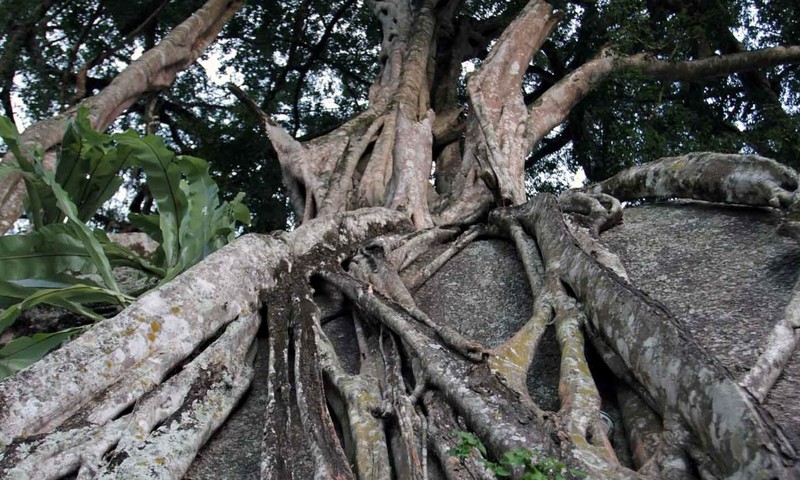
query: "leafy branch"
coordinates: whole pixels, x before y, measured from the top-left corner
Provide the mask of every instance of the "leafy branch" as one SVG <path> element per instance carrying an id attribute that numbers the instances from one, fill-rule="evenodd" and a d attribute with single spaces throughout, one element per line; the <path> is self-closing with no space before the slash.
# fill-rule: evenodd
<path id="1" fill-rule="evenodd" d="M 0 166 L 0 175 L 16 172 L 22 176 L 27 189 L 26 214 L 34 229 L 27 235 L 0 236 L 0 333 L 12 325 L 24 309 L 46 304 L 98 321 L 104 318 L 88 306 L 113 303 L 124 307 L 143 291 L 125 291 L 118 285 L 115 268 L 132 267 L 146 277 L 167 282 L 234 238 L 237 223 L 249 224 L 250 216 L 241 192 L 230 202 L 220 202 L 218 187 L 210 176 L 208 163 L 196 157 L 177 156 L 165 146 L 162 138 L 152 135 L 141 137 L 133 131 L 110 135 L 95 131 L 90 124 L 88 109 L 80 109 L 76 117 L 69 123 L 58 152 L 55 173 L 45 167 L 45 151 L 37 144 L 21 144 L 19 132 L 10 120 L 0 116 L 0 136 L 19 162 L 17 167 Z M 131 215 L 130 221 L 160 244 L 152 258 L 144 258 L 127 248 L 111 242 L 103 230 L 90 228 L 86 223 L 95 213 L 122 185 L 122 172 L 133 165 L 145 173 L 147 186 L 154 197 L 158 213 L 151 215 Z M 16 338 L 0 349 L 0 380 L 27 366 L 81 330 L 73 328 L 59 332 Z"/>
<path id="2" fill-rule="evenodd" d="M 518 448 L 505 453 L 497 463 L 487 459 L 488 453 L 480 439 L 470 432 L 460 431 L 452 432 L 459 437 L 459 442 L 456 446 L 449 450 L 449 454 L 461 459 L 471 457 L 476 450 L 480 455 L 477 459 L 498 478 L 509 478 L 513 476 L 522 480 L 566 480 L 568 474 L 575 476 L 586 476 L 584 472 L 568 468 L 565 464 L 553 458 L 546 457 L 534 462 L 535 452 L 525 448 Z"/>

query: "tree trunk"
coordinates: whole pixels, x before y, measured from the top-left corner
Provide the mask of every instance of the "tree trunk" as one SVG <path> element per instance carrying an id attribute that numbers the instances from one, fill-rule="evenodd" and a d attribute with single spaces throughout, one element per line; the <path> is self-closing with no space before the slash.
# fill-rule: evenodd
<path id="1" fill-rule="evenodd" d="M 545 1 L 532 0 L 508 26 L 468 85 L 470 107 L 464 119 L 447 89 L 433 88 L 433 78 L 457 78 L 460 61 L 438 62 L 436 45 L 449 33 L 439 29 L 450 2 L 425 0 L 417 4 L 391 0 L 371 3 L 383 29 L 381 71 L 370 92 L 370 107 L 327 135 L 302 144 L 258 110 L 278 156 L 300 227 L 287 235 L 247 235 L 45 359 L 0 384 L 0 440 L 6 447 L 0 458 L 0 473 L 11 478 L 57 478 L 78 470 L 79 478 L 118 476 L 122 478 L 182 477 L 198 450 L 229 413 L 256 374 L 267 375 L 266 427 L 262 437 L 262 478 L 427 478 L 433 456 L 446 478 L 486 478 L 506 455 L 529 455 L 542 471 L 553 458 L 593 478 L 795 478 L 799 473 L 796 454 L 759 405 L 772 384 L 752 377 L 776 377 L 797 344 L 797 333 L 788 343 L 780 331 L 798 332 L 797 302 L 792 302 L 780 330 L 743 386 L 688 335 L 668 310 L 631 284 L 619 259 L 599 241 L 599 234 L 622 221 L 621 200 L 675 196 L 795 210 L 798 175 L 764 158 L 707 154 L 666 159 L 558 199 L 545 193 L 526 200 L 523 168 L 532 146 L 560 122 L 597 81 L 620 68 L 635 68 L 656 76 L 717 75 L 750 65 L 738 57 L 719 62 L 667 67 L 644 57 L 622 59 L 606 52 L 579 69 L 532 105 L 524 105 L 521 84 L 526 67 L 560 18 Z M 477 237 L 509 238 L 522 260 L 533 297 L 530 320 L 500 346 L 490 349 L 419 308 L 413 294 L 445 263 Z M 547 410 L 533 401 L 524 382 L 543 337 L 552 326 L 560 353 L 558 411 Z M 612 372 L 631 443 L 637 452 L 634 464 L 621 464 L 609 438 L 592 362 Z M 355 370 L 346 367 L 321 327 L 323 320 L 345 314 L 351 320 L 360 360 Z M 495 467 L 480 462 L 476 452 L 454 457 L 462 430 L 479 437 Z M 260 328 L 265 339 L 268 371 L 253 373 L 253 342 Z M 755 64 L 796 61 L 796 49 L 753 56 Z M 517 477 L 534 466 L 507 465 Z M 446 181 L 429 182 L 432 166 Z"/>

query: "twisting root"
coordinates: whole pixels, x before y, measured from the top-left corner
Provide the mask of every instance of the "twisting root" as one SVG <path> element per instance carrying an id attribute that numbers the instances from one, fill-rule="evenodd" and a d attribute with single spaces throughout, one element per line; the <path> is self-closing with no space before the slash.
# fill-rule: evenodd
<path id="1" fill-rule="evenodd" d="M 559 204 L 566 215 L 566 222 L 571 232 L 583 251 L 590 255 L 603 265 L 627 281 L 629 280 L 625 269 L 619 257 L 608 248 L 600 238 L 600 233 L 622 222 L 623 210 L 620 201 L 609 195 L 602 193 L 586 193 L 570 189 L 559 197 Z"/>
<path id="2" fill-rule="evenodd" d="M 397 309 L 370 288 L 352 277 L 339 273 L 325 272 L 319 274 L 324 280 L 340 289 L 364 314 L 385 325 L 402 340 L 409 356 L 417 360 L 430 386 L 439 389 L 448 401 L 457 409 L 471 429 L 484 440 L 488 449 L 498 456 L 513 449 L 522 447 L 535 449 L 549 454 L 552 445 L 545 438 L 545 424 L 535 416 L 529 406 L 518 395 L 491 375 L 485 363 L 473 365 L 451 355 L 435 341 L 419 331 L 413 318 L 401 309 Z"/>
<path id="3" fill-rule="evenodd" d="M 249 386 L 253 376 L 252 363 L 255 351 L 251 346 L 260 322 L 260 316 L 249 314 L 241 317 L 230 324 L 225 333 L 178 373 L 143 397 L 135 406 L 133 412 L 104 425 L 68 427 L 71 422 L 49 434 L 16 442 L 8 447 L 0 460 L 0 471 L 4 478 L 58 478 L 80 469 L 79 478 L 140 478 L 157 476 L 161 478 L 181 478 L 204 443 L 221 424 Z M 117 443 L 111 455 L 102 457 Z M 173 452 L 168 458 L 162 455 L 166 451 Z"/>
<path id="4" fill-rule="evenodd" d="M 420 453 L 415 442 L 415 423 L 419 424 L 414 406 L 405 390 L 405 382 L 402 377 L 400 353 L 393 334 L 381 335 L 381 350 L 386 372 L 385 381 L 386 396 L 391 404 L 394 428 L 390 428 L 390 444 L 394 459 L 394 467 L 398 478 L 406 478 L 410 480 L 421 480 L 425 477 Z"/>
<path id="5" fill-rule="evenodd" d="M 562 407 L 559 412 L 563 438 L 562 449 L 566 457 L 573 459 L 596 478 L 638 478 L 636 473 L 620 466 L 600 418 L 600 396 L 589 369 L 584 353 L 584 340 L 580 325 L 585 323 L 585 316 L 573 298 L 568 297 L 560 283 L 550 283 L 557 286 L 557 291 L 553 293 L 557 297 L 555 321 L 557 338 L 561 348 L 562 356 L 559 389 Z"/>
<path id="6" fill-rule="evenodd" d="M 526 378 L 538 345 L 548 326 L 552 323 L 553 315 L 551 289 L 545 287 L 545 269 L 536 243 L 524 230 L 517 220 L 511 216 L 499 213 L 490 217 L 493 224 L 512 238 L 523 264 L 534 299 L 533 314 L 523 327 L 516 332 L 511 338 L 495 349 L 489 360 L 491 368 L 504 377 L 512 388 L 527 396 Z M 553 281 L 554 277 L 547 280 Z"/>
<path id="7" fill-rule="evenodd" d="M 398 239 L 397 243 L 387 243 L 383 248 L 388 252 L 387 259 L 398 272 L 402 272 L 422 254 L 435 245 L 451 241 L 458 233 L 457 229 L 435 227 L 435 228 L 415 232 L 411 234 Z"/>
<path id="8" fill-rule="evenodd" d="M 358 253 L 350 263 L 350 272 L 358 279 L 369 284 L 373 289 L 386 297 L 413 318 L 433 330 L 446 345 L 472 361 L 482 361 L 484 356 L 488 353 L 482 346 L 465 338 L 458 332 L 450 326 L 436 323 L 417 307 L 415 302 L 397 272 L 386 260 L 384 249 L 375 244 L 371 244 L 365 248 L 360 248 Z"/>
<path id="9" fill-rule="evenodd" d="M 800 342 L 800 280 L 798 280 L 789 303 L 786 308 L 783 319 L 777 322 L 767 338 L 766 347 L 751 369 L 740 382 L 740 385 L 746 389 L 760 402 L 764 401 L 771 388 L 777 380 Z"/>
<path id="10" fill-rule="evenodd" d="M 564 213 L 578 214 L 584 218 L 586 225 L 592 232 L 596 236 L 602 232 L 615 226 L 622 222 L 623 214 L 622 205 L 618 199 L 610 195 L 603 193 L 587 193 L 576 190 L 569 190 L 559 195 L 559 203 Z"/>
<path id="11" fill-rule="evenodd" d="M 443 252 L 405 283 L 409 291 L 416 291 L 421 287 L 446 263 L 457 254 L 465 248 L 474 240 L 485 233 L 485 227 L 482 225 L 476 225 L 469 228 L 454 242 Z"/>
<path id="12" fill-rule="evenodd" d="M 314 323 L 320 363 L 328 386 L 331 391 L 328 397 L 330 403 L 338 418 L 348 420 L 350 426 L 345 431 L 345 448 L 349 453 L 359 478 L 391 479 L 389 455 L 386 446 L 386 440 L 381 420 L 372 415 L 371 408 L 380 404 L 381 400 L 375 377 L 347 374 L 339 361 L 332 344 L 318 323 Z"/>

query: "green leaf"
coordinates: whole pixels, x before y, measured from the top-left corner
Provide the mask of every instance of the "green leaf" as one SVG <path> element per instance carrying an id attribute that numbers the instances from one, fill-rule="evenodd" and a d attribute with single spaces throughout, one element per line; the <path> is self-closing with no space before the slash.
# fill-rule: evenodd
<path id="1" fill-rule="evenodd" d="M 147 215 L 135 213 L 128 213 L 128 221 L 135 227 L 143 232 L 161 244 L 163 240 L 161 237 L 161 231 L 159 227 L 160 222 L 158 214 L 149 214 Z"/>
<path id="2" fill-rule="evenodd" d="M 107 200 L 117 191 L 123 181 L 119 174 L 122 169 L 126 167 L 131 155 L 131 149 L 126 146 L 111 147 L 112 137 L 94 130 L 88 118 L 88 109 L 80 108 L 76 116 L 68 124 L 60 149 L 56 177 L 58 182 L 74 201 L 78 209 L 78 218 L 87 222 L 101 206 Z"/>
<path id="3" fill-rule="evenodd" d="M 179 231 L 180 249 L 178 260 L 167 278 L 171 277 L 200 261 L 212 251 L 211 240 L 216 231 L 215 214 L 219 206 L 219 190 L 215 182 L 210 178 L 208 163 L 199 158 L 188 156 L 177 157 L 179 167 L 186 178 L 180 185 L 187 201 L 187 206 L 181 219 Z"/>
<path id="4" fill-rule="evenodd" d="M 502 463 L 514 467 L 518 467 L 527 466 L 531 464 L 532 452 L 528 449 L 523 448 L 519 448 L 506 452 L 503 457 Z"/>
<path id="5" fill-rule="evenodd" d="M 26 235 L 14 235 L 0 236 L 0 279 L 9 280 L 29 278 L 50 279 L 64 273 L 88 274 L 96 272 L 96 268 L 83 243 L 72 235 L 73 229 L 64 224 L 53 224 L 34 231 Z"/>
<path id="6" fill-rule="evenodd" d="M 50 351 L 69 339 L 69 337 L 84 330 L 82 327 L 65 330 L 53 333 L 43 333 L 35 334 L 31 337 L 21 337 L 13 340 L 3 347 L 0 351 L 0 380 L 16 373 L 32 364 L 43 357 Z"/>
<path id="7" fill-rule="evenodd" d="M 77 209 L 67 194 L 56 181 L 53 172 L 42 171 L 42 178 L 52 190 L 56 198 L 57 205 L 69 220 L 68 228 L 74 236 L 82 242 L 98 273 L 102 278 L 106 287 L 115 291 L 119 291 L 110 263 L 104 252 L 102 247 L 92 231 L 87 225 L 78 218 L 77 213 Z"/>
<path id="8" fill-rule="evenodd" d="M 12 324 L 23 310 L 42 304 L 48 304 L 64 308 L 97 321 L 102 320 L 103 317 L 81 306 L 82 303 L 93 303 L 97 302 L 126 304 L 134 299 L 118 292 L 85 284 L 77 284 L 69 287 L 50 289 L 36 290 L 22 301 L 4 310 L 0 315 L 0 333 Z M 5 296 L 19 296 L 22 292 L 21 287 L 10 282 L 0 282 L 0 291 Z"/>
<path id="9" fill-rule="evenodd" d="M 175 266 L 178 262 L 180 247 L 179 232 L 181 219 L 187 206 L 186 196 L 180 188 L 181 172 L 174 154 L 165 147 L 163 140 L 159 137 L 151 135 L 141 138 L 134 132 L 130 130 L 124 133 L 114 135 L 113 138 L 122 145 L 129 146 L 133 154 L 132 163 L 141 167 L 147 177 L 147 185 L 156 203 L 159 215 L 159 225 L 162 239 L 161 243 L 165 256 L 165 261 L 168 268 Z"/>
<path id="10" fill-rule="evenodd" d="M 500 477 L 510 477 L 512 474 L 512 470 L 509 469 L 500 465 L 495 464 L 491 469 L 495 476 Z"/>
<path id="11" fill-rule="evenodd" d="M 49 279 L 38 279 L 34 278 L 10 280 L 0 280 L 0 309 L 6 309 L 34 294 L 38 291 L 48 289 L 57 289 L 64 288 L 76 285 L 85 285 L 97 287 L 95 283 L 88 279 L 84 278 L 78 279 L 68 275 L 58 275 Z"/>
<path id="12" fill-rule="evenodd" d="M 40 158 L 43 154 L 34 147 L 28 146 L 29 152 L 23 152 L 20 136 L 15 124 L 8 118 L 0 116 L 0 136 L 4 141 L 16 159 L 21 172 L 35 173 L 34 163 L 28 157 L 28 153 Z M 42 212 L 42 202 L 41 195 L 43 191 L 41 185 L 37 185 L 35 181 L 29 177 L 23 177 L 27 192 L 27 200 L 26 204 L 28 212 L 28 216 L 36 228 L 43 226 L 44 222 Z"/>

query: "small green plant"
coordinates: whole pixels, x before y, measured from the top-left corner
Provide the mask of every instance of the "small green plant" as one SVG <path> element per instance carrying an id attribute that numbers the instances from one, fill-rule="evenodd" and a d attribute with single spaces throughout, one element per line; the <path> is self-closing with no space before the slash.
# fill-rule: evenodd
<path id="1" fill-rule="evenodd" d="M 480 439 L 470 432 L 454 431 L 453 433 L 459 437 L 459 443 L 449 451 L 450 455 L 460 458 L 469 458 L 476 450 L 480 456 L 478 460 L 498 478 L 511 478 L 516 471 L 520 480 L 566 480 L 568 474 L 575 476 L 586 476 L 583 472 L 571 469 L 554 458 L 540 458 L 534 463 L 535 452 L 525 448 L 518 448 L 505 453 L 498 463 L 487 459 L 487 451 Z"/>
<path id="2" fill-rule="evenodd" d="M 24 309 L 43 304 L 65 309 L 96 321 L 104 318 L 90 306 L 113 303 L 125 306 L 140 292 L 122 291 L 113 270 L 118 267 L 130 267 L 164 284 L 234 238 L 237 221 L 249 225 L 249 211 L 242 202 L 244 194 L 240 193 L 230 202 L 220 202 L 218 186 L 210 177 L 208 164 L 200 158 L 176 155 L 165 146 L 162 138 L 152 135 L 141 137 L 133 131 L 110 135 L 95 131 L 90 124 L 88 110 L 81 109 L 67 127 L 57 158 L 55 173 L 44 167 L 45 151 L 36 144 L 22 144 L 19 133 L 9 119 L 0 116 L 0 137 L 17 160 L 19 166 L 0 165 L 0 176 L 13 172 L 21 175 L 27 188 L 26 215 L 33 227 L 29 234 L 0 236 L 0 334 L 16 320 Z M 156 203 L 157 215 L 130 215 L 130 222 L 159 242 L 154 258 L 144 259 L 129 249 L 111 242 L 103 230 L 85 224 L 122 184 L 121 171 L 134 166 L 144 171 L 147 185 Z M 85 327 L 13 339 L 0 350 L 0 379 L 20 371 Z"/>

